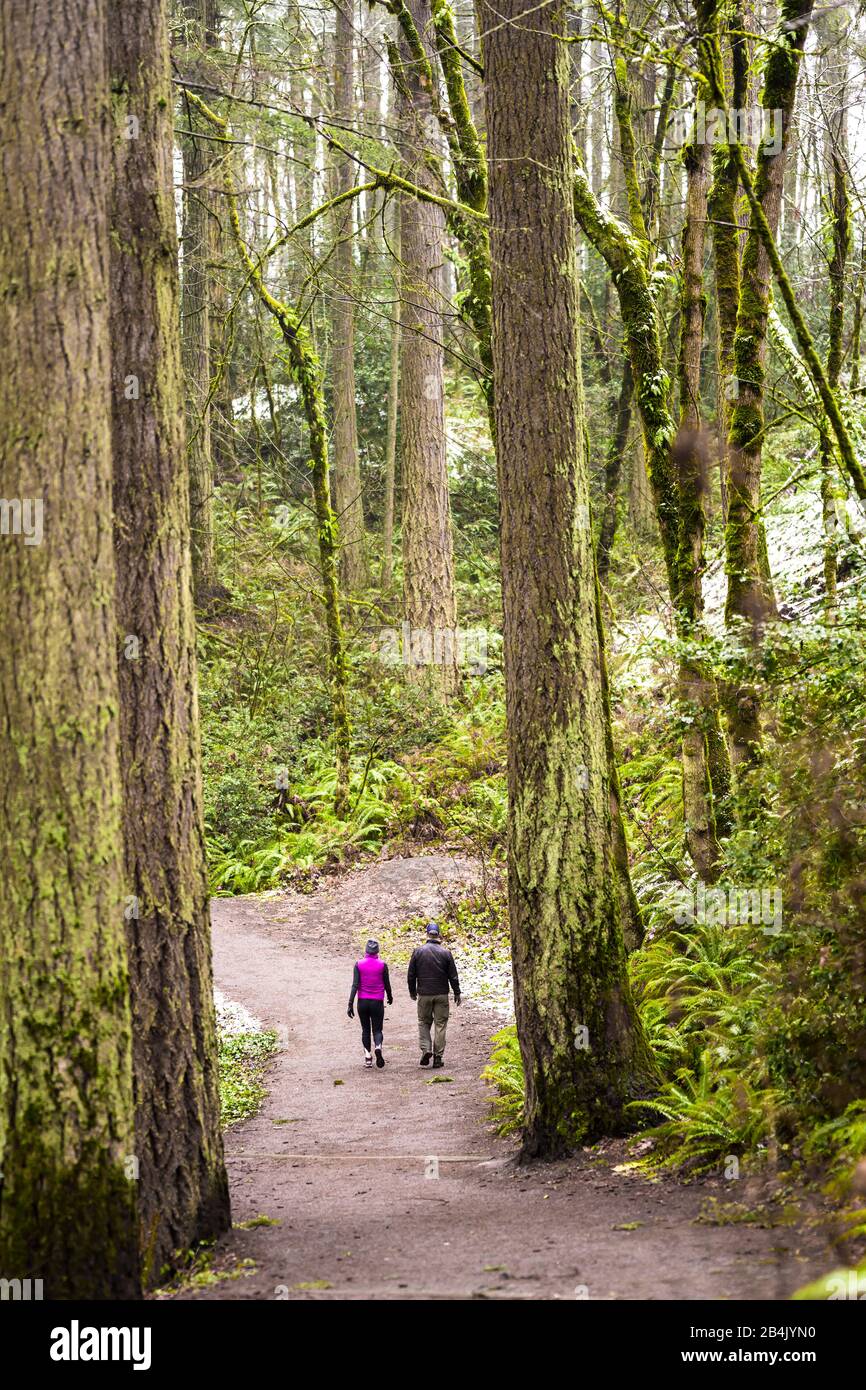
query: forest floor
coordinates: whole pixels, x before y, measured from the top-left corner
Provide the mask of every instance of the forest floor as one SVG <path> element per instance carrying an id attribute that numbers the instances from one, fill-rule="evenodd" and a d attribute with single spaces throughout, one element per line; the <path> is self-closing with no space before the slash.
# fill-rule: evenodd
<path id="1" fill-rule="evenodd" d="M 489 1123 L 489 1091 L 480 1078 L 499 1019 L 470 998 L 451 1011 L 445 1069 L 436 1073 L 419 1067 L 415 1012 L 401 966 L 392 967 L 394 1006 L 385 1010 L 385 1069 L 364 1070 L 359 1024 L 345 1015 L 353 964 L 369 934 L 441 907 L 443 896 L 472 879 L 477 866 L 444 854 L 378 861 L 321 881 L 315 892 L 216 900 L 213 905 L 216 986 L 276 1032 L 281 1042 L 267 1074 L 268 1095 L 259 1113 L 225 1133 L 235 1228 L 217 1243 L 212 1262 L 217 1281 L 182 1287 L 173 1297 L 205 1299 L 744 1299 L 781 1300 L 835 1263 L 820 1226 L 788 1215 L 760 1226 L 752 1220 L 707 1224 L 707 1206 L 729 1202 L 737 1184 L 714 1178 L 686 1186 L 670 1177 L 657 1182 L 619 1168 L 629 1157 L 617 1140 L 554 1164 L 517 1165 L 514 1142 L 496 1137 Z"/>

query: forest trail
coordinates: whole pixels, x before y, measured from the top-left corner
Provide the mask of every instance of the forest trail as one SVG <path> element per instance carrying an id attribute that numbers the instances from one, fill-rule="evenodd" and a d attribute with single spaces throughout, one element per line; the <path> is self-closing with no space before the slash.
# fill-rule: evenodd
<path id="1" fill-rule="evenodd" d="M 369 932 L 441 906 L 441 894 L 472 877 L 472 861 L 434 855 L 380 862 L 322 882 L 316 894 L 218 900 L 213 903 L 215 980 L 218 987 L 279 1033 L 282 1045 L 267 1074 L 269 1093 L 258 1115 L 226 1132 L 226 1146 L 235 1224 L 265 1216 L 281 1224 L 232 1231 L 218 1243 L 214 1268 L 234 1269 L 242 1259 L 255 1260 L 254 1272 L 175 1295 L 195 1299 L 538 1299 L 782 1299 L 828 1266 L 823 1238 L 792 1228 L 694 1224 L 707 1195 L 730 1201 L 733 1183 L 685 1187 L 671 1180 L 655 1183 L 612 1170 L 625 1156 L 619 1143 L 565 1162 L 522 1168 L 513 1163 L 514 1147 L 489 1129 L 488 1090 L 479 1078 L 498 1020 L 469 1000 L 451 1012 L 445 1070 L 436 1074 L 419 1067 L 415 1015 L 402 967 L 393 968 L 394 1006 L 386 1009 L 384 1070 L 364 1070 L 358 1022 L 345 1016 L 353 965 Z"/>

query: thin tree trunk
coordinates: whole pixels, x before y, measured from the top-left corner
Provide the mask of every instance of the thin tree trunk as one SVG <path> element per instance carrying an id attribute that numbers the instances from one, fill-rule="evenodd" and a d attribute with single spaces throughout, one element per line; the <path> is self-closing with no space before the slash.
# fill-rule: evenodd
<path id="1" fill-rule="evenodd" d="M 845 270 L 851 246 L 850 206 L 847 183 L 848 146 L 847 91 L 847 55 L 843 48 L 838 54 L 836 66 L 827 55 L 821 65 L 822 75 L 829 79 L 828 101 L 830 106 L 824 137 L 824 167 L 830 212 L 830 227 L 828 344 L 826 370 L 828 385 L 835 392 L 840 382 L 843 357 Z M 837 497 L 839 489 L 835 452 L 829 431 L 824 429 L 820 439 L 822 511 L 825 537 L 824 550 L 825 591 L 827 608 L 832 613 L 836 603 L 838 530 Z M 827 39 L 842 43 L 837 15 L 828 15 L 821 24 Z"/>
<path id="2" fill-rule="evenodd" d="M 208 292 L 209 365 L 212 396 L 209 412 L 210 440 L 214 482 L 218 483 L 231 477 L 235 460 L 231 371 L 232 334 L 229 313 L 230 304 L 225 267 L 232 246 L 226 223 L 226 214 L 217 192 L 221 176 L 213 148 L 209 146 L 211 163 L 208 181 L 212 186 L 208 190 Z M 208 17 L 212 26 L 203 37 L 211 59 L 219 47 L 219 26 L 222 16 L 213 7 Z M 219 69 L 211 62 L 210 81 L 216 85 L 220 83 Z"/>
<path id="3" fill-rule="evenodd" d="M 212 234 L 209 204 L 212 155 L 206 123 L 201 123 L 193 106 L 189 106 L 186 114 L 193 134 L 182 138 L 184 190 L 183 208 L 182 351 L 185 390 L 194 590 L 198 601 L 206 605 L 215 577 L 210 391 L 211 383 L 210 263 Z M 203 59 L 209 38 L 216 30 L 215 0 L 184 0 L 188 54 L 187 73 L 203 81 Z"/>
<path id="4" fill-rule="evenodd" d="M 860 390 L 861 342 L 863 310 L 864 283 L 866 283 L 866 230 L 861 235 L 861 242 L 859 264 L 856 279 L 851 347 L 851 365 L 849 383 L 849 390 L 852 394 Z"/>
<path id="5" fill-rule="evenodd" d="M 177 1250 L 186 1250 L 230 1227 L 229 1203 L 219 1119 L 218 1067 L 202 804 L 187 478 L 185 469 L 178 322 L 177 252 L 172 181 L 172 128 L 165 0 L 117 0 L 109 14 L 109 68 L 115 120 L 110 273 L 110 321 L 113 351 L 113 445 L 117 606 L 121 644 L 119 670 L 126 884 L 134 905 L 127 924 L 134 1019 L 134 1063 L 140 1223 L 144 1281 L 156 1277 Z M 125 399 L 124 382 L 132 376 L 142 387 L 136 399 Z M 128 120 L 136 120 L 136 138 L 127 138 Z"/>
<path id="6" fill-rule="evenodd" d="M 634 380 L 630 362 L 624 359 L 613 436 L 609 445 L 606 462 L 604 504 L 596 554 L 599 581 L 604 584 L 608 576 L 617 525 L 620 483 L 631 423 Z"/>
<path id="7" fill-rule="evenodd" d="M 683 281 L 680 323 L 680 422 L 673 450 L 677 465 L 679 498 L 678 591 L 675 602 L 680 637 L 698 643 L 704 636 L 702 586 L 706 498 L 709 491 L 708 453 L 700 410 L 701 359 L 704 331 L 703 269 L 709 168 L 709 146 L 697 141 L 684 152 L 687 181 L 686 213 L 682 241 Z M 708 882 L 716 878 L 719 855 L 719 813 L 726 811 L 730 789 L 730 769 L 719 721 L 718 691 L 711 673 L 700 656 L 680 659 L 677 694 L 686 716 L 682 747 L 684 821 L 689 852 L 701 879 Z"/>
<path id="8" fill-rule="evenodd" d="M 381 59 L 380 55 L 384 14 L 373 6 L 362 6 L 361 67 L 363 82 L 362 102 L 363 128 L 366 139 L 381 142 L 385 137 L 381 108 L 382 86 Z M 366 229 L 362 265 L 362 274 L 378 273 L 385 247 L 383 234 L 382 213 L 385 195 L 383 190 L 377 189 L 367 195 L 365 202 L 365 217 Z"/>
<path id="9" fill-rule="evenodd" d="M 411 679 L 425 679 L 433 674 L 445 695 L 455 693 L 458 683 L 453 547 L 446 449 L 444 402 L 444 344 L 440 282 L 445 213 L 435 204 L 408 197 L 401 201 L 401 451 L 404 618 L 413 634 L 407 669 Z M 433 186 L 422 156 L 426 141 L 439 135 L 431 105 L 430 90 L 404 42 L 402 49 L 409 94 L 400 104 L 404 157 L 411 179 L 423 186 Z M 417 30 L 424 38 L 431 62 L 433 55 L 427 32 L 431 22 L 429 0 L 412 0 L 410 8 Z"/>
<path id="10" fill-rule="evenodd" d="M 365 546 L 364 516 L 358 444 L 354 353 L 355 349 L 355 274 L 353 252 L 353 203 L 347 200 L 333 211 L 334 252 L 330 262 L 332 269 L 331 347 L 333 404 L 332 449 L 335 511 L 339 522 L 341 542 L 339 566 L 342 584 L 349 592 L 363 588 L 368 580 Z M 340 124 L 352 120 L 354 71 L 353 50 L 354 25 L 351 0 L 335 0 L 336 18 L 334 61 L 334 117 Z M 341 154 L 333 159 L 332 198 L 353 187 L 355 166 Z"/>
<path id="11" fill-rule="evenodd" d="M 393 576 L 393 536 L 395 517 L 395 484 L 397 431 L 399 407 L 400 357 L 401 239 L 401 211 L 399 195 L 393 198 L 392 228 L 390 242 L 395 258 L 392 271 L 394 284 L 387 411 L 383 540 L 383 550 L 380 586 L 383 596 L 389 593 Z"/>
<path id="12" fill-rule="evenodd" d="M 771 266 L 767 251 L 752 214 L 743 255 L 734 351 L 736 388 L 729 441 L 728 510 L 725 537 L 728 588 L 725 613 L 729 624 L 741 623 L 752 642 L 758 640 L 766 622 L 778 615 L 769 568 L 762 510 L 762 440 L 764 425 L 764 389 Z M 795 29 L 782 31 L 783 41 L 770 49 L 765 71 L 762 105 L 767 110 L 782 116 L 782 146 L 776 155 L 759 146 L 755 192 L 772 235 L 778 227 L 787 143 L 795 99 L 800 60 L 805 42 L 811 0 L 782 0 L 779 23 L 795 22 Z M 761 732 L 760 703 L 754 688 L 744 681 L 727 702 L 734 766 L 752 766 L 760 757 Z"/>
<path id="13" fill-rule="evenodd" d="M 718 330 L 717 335 L 717 426 L 721 504 L 723 521 L 727 520 L 728 464 L 728 441 L 736 389 L 734 343 L 740 286 L 740 255 L 737 213 L 738 174 L 736 160 L 729 143 L 714 145 L 712 157 L 713 180 L 708 198 L 708 213 L 712 230 L 715 295 Z M 748 94 L 748 58 L 741 5 L 737 4 L 731 11 L 727 25 L 729 37 L 731 102 L 734 110 L 745 110 Z"/>
<path id="14" fill-rule="evenodd" d="M 606 88 L 602 74 L 605 58 L 604 46 L 600 38 L 593 38 L 590 47 L 593 91 L 591 121 L 591 185 L 594 196 L 601 200 L 604 183 L 604 161 L 605 145 L 608 137 Z M 600 26 L 603 20 L 594 6 L 592 13 L 594 25 Z"/>
<path id="15" fill-rule="evenodd" d="M 5 293 L 0 325 L 0 487 L 5 507 L 24 502 L 20 532 L 0 539 L 0 635 L 0 992 L 3 1022 L 0 1032 L 0 1271 L 8 1278 L 42 1278 L 46 1299 L 125 1299 L 140 1294 L 135 1201 L 131 1014 L 125 932 L 117 671 L 112 538 L 107 190 L 111 157 L 105 41 L 106 6 L 99 0 L 69 0 L 61 14 L 46 0 L 32 0 L 0 10 L 3 94 L 0 112 L 0 274 Z"/>
<path id="16" fill-rule="evenodd" d="M 506 687 L 509 736 L 509 893 L 517 1023 L 526 1080 L 525 1155 L 549 1155 L 567 1150 L 572 1144 L 628 1128 L 625 1102 L 649 1089 L 654 1068 L 629 995 L 612 832 L 602 655 L 599 647 L 580 365 L 576 231 L 571 201 L 572 151 L 569 116 L 565 6 L 539 8 L 530 0 L 506 0 L 505 6 L 484 4 L 487 122 L 490 145 L 495 395 L 500 486 Z"/>

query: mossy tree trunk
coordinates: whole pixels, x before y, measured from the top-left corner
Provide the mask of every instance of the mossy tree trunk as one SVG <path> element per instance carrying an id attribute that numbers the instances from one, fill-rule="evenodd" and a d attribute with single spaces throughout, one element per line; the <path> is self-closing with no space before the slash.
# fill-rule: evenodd
<path id="1" fill-rule="evenodd" d="M 598 634 L 580 360 L 576 235 L 571 196 L 572 161 L 565 6 L 539 9 L 529 0 L 506 0 L 505 7 L 482 4 L 491 184 L 495 394 L 500 495 L 510 807 L 509 894 L 517 1022 L 526 1079 L 525 1154 L 545 1156 L 628 1126 L 625 1103 L 651 1087 L 654 1069 L 628 990 L 613 840 L 602 665 Z"/>
<path id="2" fill-rule="evenodd" d="M 604 502 L 596 550 L 596 557 L 599 581 L 604 584 L 608 577 L 618 520 L 620 484 L 632 420 L 632 404 L 634 392 L 634 381 L 630 362 L 626 358 L 623 364 L 612 437 L 608 446 L 605 467 Z"/>
<path id="3" fill-rule="evenodd" d="M 717 143 L 712 150 L 712 182 L 708 198 L 708 213 L 713 242 L 713 258 L 717 332 L 717 424 L 720 484 L 723 520 L 727 519 L 728 447 L 735 387 L 734 344 L 740 285 L 740 235 L 738 227 L 738 175 L 736 158 L 729 143 Z M 726 29 L 729 39 L 730 88 L 733 110 L 745 110 L 748 98 L 748 59 L 742 9 L 739 3 L 734 3 L 728 14 Z"/>
<path id="4" fill-rule="evenodd" d="M 705 315 L 703 269 L 709 171 L 709 145 L 695 142 L 684 150 L 687 184 L 685 218 L 682 239 L 682 280 L 679 371 L 680 417 L 673 452 L 677 467 L 679 499 L 678 588 L 676 603 L 680 636 L 687 641 L 700 641 L 705 635 L 703 624 L 703 593 L 705 510 L 710 481 L 707 439 L 701 420 L 701 363 Z M 724 830 L 730 829 L 726 817 L 730 778 L 725 746 L 720 726 L 718 694 L 715 682 L 704 661 L 697 655 L 681 657 L 678 676 L 678 694 L 684 721 L 682 744 L 683 800 L 688 849 L 699 875 L 705 881 L 716 878 L 719 855 L 719 820 Z"/>
<path id="5" fill-rule="evenodd" d="M 414 680 L 434 680 L 446 696 L 455 693 L 458 686 L 453 546 L 446 448 L 444 397 L 444 341 L 440 281 L 445 223 L 444 211 L 435 204 L 406 196 L 401 210 L 401 416 L 402 544 L 404 619 L 414 633 L 407 671 Z M 404 160 L 412 180 L 422 186 L 434 186 L 422 153 L 432 139 L 434 149 L 440 138 L 426 75 L 431 60 L 432 22 L 428 0 L 411 0 L 411 16 L 417 32 L 428 47 L 425 66 L 414 59 L 404 39 L 401 52 L 407 92 L 399 103 Z"/>
<path id="6" fill-rule="evenodd" d="M 729 623 L 742 625 L 750 640 L 757 642 L 766 623 L 777 615 L 766 547 L 761 484 L 768 315 L 771 271 L 770 259 L 752 213 L 743 254 L 734 347 L 734 386 L 728 454 L 728 507 L 725 534 L 727 584 L 726 615 Z M 779 221 L 787 147 L 811 0 L 781 0 L 778 28 L 766 62 L 761 105 L 783 124 L 779 151 L 763 144 L 758 147 L 755 193 L 772 235 Z M 753 685 L 744 680 L 727 702 L 734 765 L 747 768 L 760 758 L 761 730 L 760 703 Z"/>
<path id="7" fill-rule="evenodd" d="M 112 419 L 123 811 L 130 972 L 134 1015 L 134 1065 L 140 1224 L 144 1279 L 155 1278 L 176 1252 L 228 1229 L 230 1214 L 219 1117 L 218 1067 L 202 810 L 195 643 L 178 325 L 177 249 L 172 181 L 172 128 L 165 0 L 118 0 L 110 10 L 108 51 L 115 129 L 111 214 L 110 321 L 112 344 Z M 138 387 L 132 399 L 124 387 L 131 379 Z"/>
<path id="8" fill-rule="evenodd" d="M 613 422 L 613 434 L 607 453 L 605 475 L 605 498 L 597 543 L 596 556 L 600 583 L 606 582 L 617 527 L 619 508 L 618 495 L 631 426 L 635 379 L 627 352 L 623 361 L 620 387 Z M 633 164 L 632 185 L 645 238 L 654 249 L 658 231 L 658 194 L 661 159 L 676 85 L 676 68 L 672 63 L 668 68 L 654 129 L 648 131 L 650 148 L 642 191 L 638 188 L 637 165 Z M 618 92 L 614 105 L 618 124 L 630 123 L 632 102 L 628 70 L 620 69 Z M 625 144 L 631 148 L 631 158 L 635 159 L 634 137 L 629 133 Z M 654 102 L 655 78 L 653 73 L 647 80 Z M 651 125 L 653 106 L 649 105 L 645 113 L 647 122 Z"/>
<path id="9" fill-rule="evenodd" d="M 859 390 L 860 380 L 864 285 L 866 281 L 866 229 L 862 233 L 858 268 L 855 281 L 851 346 L 851 362 L 849 382 L 849 390 L 852 395 Z"/>
<path id="10" fill-rule="evenodd" d="M 45 0 L 3 7 L 0 30 L 3 71 L 0 250 L 0 354 L 0 494 L 43 506 L 42 543 L 28 544 L 23 534 L 0 539 L 0 646 L 0 998 L 0 1269 L 6 1278 L 43 1278 L 46 1299 L 133 1298 L 141 1291 L 132 1160 L 135 1153 L 131 1020 L 125 934 L 111 481 L 111 430 L 107 197 L 111 155 L 105 40 L 106 6 L 99 0 L 70 0 L 61 13 Z"/>
<path id="11" fill-rule="evenodd" d="M 336 206 L 331 218 L 335 246 L 330 261 L 332 275 L 331 298 L 331 349 L 333 416 L 332 447 L 334 507 L 340 527 L 339 571 L 342 583 L 349 592 L 364 588 L 368 578 L 365 545 L 365 529 L 357 427 L 355 368 L 355 272 L 353 246 L 353 201 L 345 201 Z M 334 78 L 333 91 L 334 118 L 340 128 L 351 122 L 354 103 L 354 37 L 353 6 L 351 0 L 335 0 Z M 347 156 L 337 152 L 331 159 L 331 197 L 339 196 L 353 186 L 355 168 Z"/>

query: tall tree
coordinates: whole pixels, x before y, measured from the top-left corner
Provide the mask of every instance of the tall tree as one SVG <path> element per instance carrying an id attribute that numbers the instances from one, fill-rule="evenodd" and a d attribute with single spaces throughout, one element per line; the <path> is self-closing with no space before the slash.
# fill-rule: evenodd
<path id="1" fill-rule="evenodd" d="M 443 256 L 444 212 L 435 203 L 407 197 L 401 201 L 401 414 L 402 546 L 405 620 L 416 634 L 408 670 L 417 677 L 433 670 L 445 694 L 454 692 L 458 684 L 452 526 L 447 466 L 444 403 L 444 345 L 440 281 Z M 432 142 L 437 156 L 440 143 L 427 75 L 404 41 L 401 45 L 405 86 L 400 105 L 404 159 L 411 179 L 420 186 L 433 188 L 434 182 L 425 158 L 425 147 Z M 430 0 L 412 0 L 408 8 L 425 45 L 428 68 L 436 53 L 428 36 L 431 24 Z"/>
<path id="2" fill-rule="evenodd" d="M 330 264 L 333 272 L 331 319 L 333 390 L 333 421 L 332 450 L 334 481 L 334 506 L 340 528 L 340 577 L 346 589 L 362 588 L 367 582 L 362 489 L 358 445 L 355 373 L 355 276 L 353 242 L 353 203 L 347 200 L 336 207 L 332 216 L 335 244 Z M 354 29 L 352 0 L 335 0 L 336 20 L 334 47 L 333 115 L 339 127 L 352 120 L 354 97 Z M 354 165 L 344 153 L 332 157 L 332 198 L 353 187 Z"/>
<path id="3" fill-rule="evenodd" d="M 701 420 L 701 362 L 705 320 L 703 273 L 710 151 L 706 142 L 697 138 L 684 151 L 687 188 L 682 244 L 682 293 L 681 297 L 679 383 L 680 410 L 679 427 L 672 449 L 678 483 L 677 612 L 679 634 L 690 643 L 705 637 L 703 614 L 704 533 L 709 482 L 706 437 Z M 726 751 L 718 719 L 718 690 L 705 661 L 693 651 L 681 658 L 678 676 L 679 696 L 685 717 L 682 743 L 683 803 L 687 842 L 695 866 L 704 882 L 716 876 L 719 854 L 717 809 L 723 809 L 729 787 Z M 720 764 L 725 764 L 724 786 L 718 786 Z"/>
<path id="4" fill-rule="evenodd" d="M 211 311 L 210 266 L 213 235 L 211 225 L 212 152 L 207 124 L 201 121 L 193 104 L 184 110 L 189 132 L 182 140 L 184 193 L 183 198 L 183 237 L 182 347 L 187 419 L 187 444 L 195 594 L 205 603 L 215 578 L 213 511 L 213 467 L 211 437 Z M 184 0 L 186 54 L 185 75 L 196 82 L 207 81 L 205 58 L 207 47 L 215 42 L 217 21 L 215 0 Z"/>
<path id="5" fill-rule="evenodd" d="M 126 885 L 130 903 L 128 935 L 134 1018 L 134 1063 L 140 1222 L 144 1278 L 157 1274 L 173 1254 L 229 1227 L 229 1207 L 220 1125 L 207 880 L 202 816 L 195 641 L 178 323 L 177 249 L 172 181 L 172 128 L 165 0 L 116 0 L 109 14 L 108 50 L 115 128 L 111 213 L 110 320 L 112 343 L 115 546 L 121 650 L 119 668 Z"/>
<path id="6" fill-rule="evenodd" d="M 849 161 L 848 138 L 848 63 L 842 28 L 848 22 L 847 15 L 838 11 L 827 16 L 821 25 L 826 45 L 819 70 L 827 83 L 825 128 L 823 134 L 823 172 L 826 183 L 826 203 L 829 211 L 828 262 L 830 293 L 826 371 L 829 386 L 835 391 L 839 387 L 843 358 L 843 340 L 845 309 L 845 277 L 847 261 L 851 248 L 851 222 L 847 175 Z M 822 509 L 825 535 L 824 571 L 827 602 L 831 611 L 836 599 L 838 531 L 837 498 L 839 491 L 831 433 L 825 428 L 820 437 Z"/>
<path id="7" fill-rule="evenodd" d="M 399 411 L 400 344 L 400 278 L 401 212 L 399 194 L 392 199 L 392 226 L 390 243 L 394 258 L 392 271 L 394 288 L 392 312 L 386 435 L 384 516 L 383 527 L 383 547 L 380 586 L 383 596 L 391 589 L 393 568 L 393 535 L 395 516 L 395 485 L 398 417 Z"/>
<path id="8" fill-rule="evenodd" d="M 0 255 L 3 312 L 0 316 L 0 492 L 29 505 L 29 533 L 0 539 L 0 642 L 0 994 L 4 1004 L 0 1038 L 0 1268 L 7 1277 L 43 1277 L 47 1298 L 134 1298 L 140 1289 L 135 1206 L 131 1022 L 125 932 L 112 534 L 107 190 L 111 157 L 105 41 L 106 6 L 99 0 L 70 0 L 61 14 L 46 0 L 0 11 L 0 49 L 3 72 Z"/>
<path id="9" fill-rule="evenodd" d="M 576 233 L 573 210 L 565 3 L 539 7 L 530 0 L 485 1 L 482 10 L 490 155 L 496 429 L 500 492 L 506 691 L 509 751 L 509 897 L 517 1022 L 526 1079 L 526 1154 L 554 1154 L 581 1140 L 624 1130 L 626 1102 L 651 1087 L 654 1068 L 628 989 L 615 864 L 605 720 L 603 666 L 598 633 L 580 359 Z"/>
<path id="10" fill-rule="evenodd" d="M 721 495 L 723 518 L 727 515 L 728 438 L 730 433 L 732 407 L 736 390 L 734 370 L 734 343 L 740 284 L 740 236 L 737 217 L 737 198 L 739 182 L 735 154 L 729 142 L 719 142 L 712 149 L 712 181 L 708 197 L 709 224 L 712 230 L 716 318 L 717 422 Z M 726 89 L 730 91 L 732 107 L 737 111 L 747 109 L 748 87 L 748 57 L 742 5 L 735 0 L 728 12 L 724 28 L 728 43 L 723 47 L 720 36 L 720 51 L 726 55 L 725 71 Z"/>

